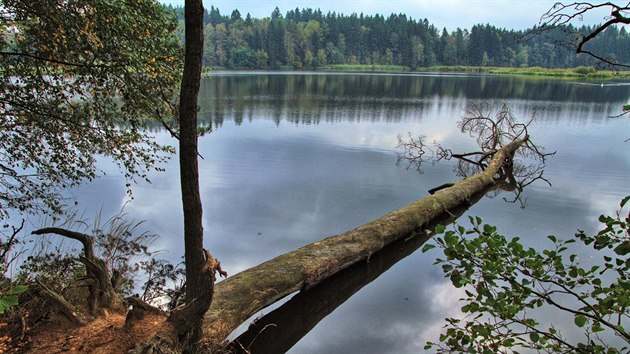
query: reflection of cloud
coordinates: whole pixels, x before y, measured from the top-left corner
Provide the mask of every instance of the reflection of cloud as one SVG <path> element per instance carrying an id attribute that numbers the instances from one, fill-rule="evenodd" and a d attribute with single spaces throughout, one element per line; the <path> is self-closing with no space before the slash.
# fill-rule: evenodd
<path id="1" fill-rule="evenodd" d="M 551 180 L 554 188 L 534 184 L 524 191 L 528 206 L 525 210 L 501 201 L 502 195 L 492 200 L 485 198 L 470 209 L 469 214 L 481 216 L 507 236 L 519 236 L 529 246 L 547 246 L 545 236 L 551 233 L 570 239 L 577 228 L 595 231 L 597 215 L 608 210 L 614 211 L 622 194 L 627 193 L 630 164 L 627 153 L 628 121 L 599 119 L 618 104 L 609 94 L 575 95 L 573 87 L 563 82 L 533 84 L 519 79 L 524 91 L 516 90 L 510 78 L 483 78 L 497 88 L 490 91 L 480 90 L 477 78 L 464 78 L 451 82 L 455 95 L 445 91 L 418 99 L 376 100 L 360 107 L 378 110 L 372 115 L 349 119 L 344 116 L 358 100 L 336 100 L 337 106 L 326 108 L 338 116 L 311 125 L 288 122 L 288 109 L 282 108 L 278 124 L 272 120 L 267 97 L 253 100 L 243 110 L 252 113 L 253 121 L 244 120 L 239 127 L 227 114 L 222 126 L 200 140 L 201 193 L 204 206 L 205 244 L 222 263 L 230 275 L 305 244 L 351 229 L 424 196 L 427 189 L 456 179 L 449 164 L 427 165 L 423 175 L 395 166 L 396 136 L 408 132 L 427 136 L 427 141 L 439 140 L 456 151 L 464 151 L 472 146 L 472 140 L 457 132 L 456 122 L 461 116 L 466 97 L 506 98 L 520 118 L 528 118 L 535 109 L 540 120 L 530 129 L 535 141 L 559 153 L 548 161 L 545 176 Z M 434 255 L 419 253 L 405 259 L 360 291 L 323 321 L 294 348 L 294 352 L 421 352 L 425 340 L 436 340 L 446 318 L 460 314 L 459 295 L 433 264 Z M 182 218 L 177 161 L 175 157 L 166 167 L 167 172 L 150 174 L 151 184 L 141 183 L 134 187 L 134 198 L 125 209 L 135 219 L 146 219 L 145 229 L 163 235 L 155 247 L 167 251 L 163 256 L 177 263 L 183 253 Z M 124 182 L 116 170 L 111 168 L 106 176 L 75 191 L 88 216 L 104 205 L 104 215 L 112 215 L 126 200 Z M 301 109 L 298 119 L 317 111 L 317 107 Z M 561 92 L 555 103 L 545 95 Z M 165 134 L 158 134 L 158 139 L 170 140 Z M 314 104 L 323 104 L 326 100 L 320 97 Z M 574 101 L 576 97 L 584 98 L 583 104 Z M 233 102 L 221 97 L 226 106 Z M 465 215 L 459 222 L 466 224 Z"/>
<path id="2" fill-rule="evenodd" d="M 463 314 L 460 309 L 464 305 L 459 300 L 465 297 L 465 293 L 463 288 L 456 288 L 447 280 L 442 280 L 442 282 L 428 287 L 425 291 L 425 295 L 431 303 L 431 309 L 432 315 L 440 319 L 429 325 L 422 333 L 423 340 L 423 344 L 429 341 L 438 342 L 440 334 L 444 332 L 443 328 L 447 323 L 443 320 L 448 317 L 457 318 L 463 318 Z"/>

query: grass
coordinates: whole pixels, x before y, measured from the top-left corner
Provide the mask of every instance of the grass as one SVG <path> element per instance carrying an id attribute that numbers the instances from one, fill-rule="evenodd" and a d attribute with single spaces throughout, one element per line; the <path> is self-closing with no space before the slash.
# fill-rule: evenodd
<path id="1" fill-rule="evenodd" d="M 330 65 L 322 66 L 316 69 L 326 71 L 339 71 L 362 72 L 408 72 L 412 70 L 406 66 L 394 65 L 379 65 L 357 64 L 332 64 Z"/>
<path id="2" fill-rule="evenodd" d="M 609 80 L 630 77 L 630 71 L 599 71 L 592 67 L 581 66 L 576 68 L 561 68 L 523 67 L 519 68 L 501 67 L 456 66 L 430 66 L 432 67 L 419 68 L 413 72 L 437 72 L 484 73 L 500 75 L 514 75 L 579 79 L 600 79 Z M 313 69 L 320 71 L 359 72 L 410 72 L 412 71 L 408 66 L 392 65 L 347 64 L 332 64 L 319 67 Z M 220 69 L 231 69 L 220 67 L 213 68 L 205 67 L 203 71 L 210 71 Z M 277 69 L 290 71 L 295 69 L 288 66 Z"/>
<path id="3" fill-rule="evenodd" d="M 514 75 L 537 76 L 565 78 L 592 79 L 613 79 L 626 76 L 630 73 L 617 71 L 598 71 L 594 68 L 581 66 L 576 68 L 553 68 L 531 67 L 516 68 L 502 67 L 480 67 L 458 66 L 436 66 L 425 68 L 426 71 L 449 72 L 476 72 L 503 75 Z"/>

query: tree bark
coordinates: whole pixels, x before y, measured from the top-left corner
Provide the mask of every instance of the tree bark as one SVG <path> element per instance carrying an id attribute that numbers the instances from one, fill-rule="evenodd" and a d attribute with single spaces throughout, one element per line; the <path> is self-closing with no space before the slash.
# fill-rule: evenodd
<path id="1" fill-rule="evenodd" d="M 179 116 L 179 151 L 180 175 L 184 220 L 185 265 L 186 281 L 186 311 L 181 312 L 175 311 L 171 316 L 171 323 L 178 324 L 176 328 L 183 342 L 193 346 L 201 339 L 201 326 L 203 315 L 209 307 L 212 300 L 214 282 L 212 274 L 203 270 L 206 263 L 203 250 L 202 206 L 199 189 L 197 130 L 197 108 L 202 66 L 203 40 L 203 6 L 201 0 L 185 0 L 185 60 L 180 93 Z"/>
<path id="2" fill-rule="evenodd" d="M 215 350 L 226 344 L 225 339 L 235 328 L 261 309 L 294 292 L 310 288 L 332 275 L 362 260 L 369 260 L 370 256 L 396 240 L 407 237 L 412 233 L 424 231 L 433 220 L 443 213 L 448 213 L 464 203 L 470 203 L 474 196 L 492 186 L 496 183 L 495 177 L 500 175 L 506 161 L 510 161 L 515 151 L 526 141 L 527 137 L 513 141 L 498 151 L 484 171 L 458 182 L 451 187 L 440 190 L 399 210 L 390 213 L 348 232 L 319 241 L 273 259 L 235 275 L 216 285 L 213 302 L 204 319 L 204 340 L 215 346 Z"/>
<path id="3" fill-rule="evenodd" d="M 280 307 L 253 322 L 247 330 L 229 344 L 226 351 L 232 354 L 241 353 L 283 353 L 289 350 L 322 320 L 366 285 L 373 281 L 399 261 L 413 253 L 435 234 L 433 232 L 421 232 L 407 238 L 397 240 L 371 256 L 369 262 L 359 262 L 333 275 L 307 291 L 300 292 Z M 447 225 L 453 222 L 494 187 L 476 194 L 470 202 L 444 213 L 430 223 L 427 228 L 432 230 L 438 224 Z"/>

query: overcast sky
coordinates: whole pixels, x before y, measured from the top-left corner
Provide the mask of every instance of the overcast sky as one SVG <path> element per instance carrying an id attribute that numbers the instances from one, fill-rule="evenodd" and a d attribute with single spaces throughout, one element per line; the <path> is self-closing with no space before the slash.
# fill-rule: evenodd
<path id="1" fill-rule="evenodd" d="M 238 9 L 244 17 L 249 12 L 254 18 L 269 17 L 274 8 L 278 6 L 284 16 L 289 9 L 304 8 L 321 9 L 324 14 L 330 11 L 348 15 L 354 12 L 368 14 L 380 14 L 403 13 L 417 20 L 427 19 L 439 29 L 445 28 L 452 30 L 458 27 L 470 29 L 473 25 L 481 23 L 489 23 L 501 28 L 516 29 L 526 29 L 538 24 L 541 15 L 551 8 L 556 0 L 527 0 L 523 1 L 507 0 L 378 0 L 204 0 L 204 6 L 208 8 L 212 5 L 219 8 L 222 14 L 230 15 L 233 9 Z M 601 23 L 604 15 L 600 13 L 595 17 L 585 18 L 585 24 Z M 184 0 L 159 0 L 164 3 L 183 6 Z"/>

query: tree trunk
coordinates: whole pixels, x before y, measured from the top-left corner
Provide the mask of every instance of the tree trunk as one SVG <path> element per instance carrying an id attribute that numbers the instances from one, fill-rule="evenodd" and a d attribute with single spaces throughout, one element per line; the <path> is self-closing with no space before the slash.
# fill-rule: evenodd
<path id="1" fill-rule="evenodd" d="M 433 232 L 421 232 L 407 238 L 397 240 L 371 256 L 369 262 L 359 262 L 333 275 L 307 291 L 300 292 L 284 304 L 261 318 L 257 318 L 246 331 L 228 345 L 226 352 L 233 354 L 240 353 L 285 353 L 309 332 L 324 318 L 345 302 L 358 291 L 373 281 L 399 261 L 405 258 L 414 252 L 433 236 Z M 487 189 L 482 192 L 476 194 L 470 202 L 444 213 L 430 224 L 427 228 L 432 229 L 438 224 L 447 225 L 453 222 L 458 218 L 487 193 L 491 190 Z"/>
<path id="2" fill-rule="evenodd" d="M 203 6 L 201 0 L 185 0 L 185 57 L 183 74 L 180 93 L 179 116 L 179 151 L 180 173 L 184 220 L 185 265 L 186 279 L 186 311 L 175 311 L 170 318 L 183 342 L 193 346 L 200 340 L 202 319 L 212 300 L 213 286 L 213 275 L 204 270 L 206 262 L 203 250 L 202 206 L 199 191 L 198 156 L 197 106 L 202 66 L 203 40 Z"/>
<path id="3" fill-rule="evenodd" d="M 273 259 L 235 275 L 216 285 L 213 302 L 204 319 L 204 340 L 218 347 L 225 344 L 225 339 L 235 328 L 261 309 L 294 292 L 310 288 L 332 275 L 362 260 L 369 260 L 370 256 L 396 240 L 407 237 L 412 233 L 424 231 L 433 220 L 443 213 L 447 213 L 465 203 L 469 203 L 476 194 L 485 190 L 495 184 L 495 176 L 499 175 L 506 161 L 510 161 L 514 153 L 528 137 L 524 137 L 507 145 L 497 152 L 485 171 L 474 175 L 396 211 L 390 213 L 348 232 L 319 241 Z"/>
<path id="4" fill-rule="evenodd" d="M 86 234 L 55 227 L 50 227 L 32 231 L 34 235 L 55 234 L 82 242 L 84 255 L 79 257 L 81 261 L 86 267 L 86 281 L 88 285 L 89 294 L 87 299 L 89 312 L 93 315 L 100 311 L 106 311 L 110 310 L 117 311 L 124 311 L 122 301 L 116 291 L 115 277 L 112 277 L 106 263 L 94 254 L 94 237 Z"/>

